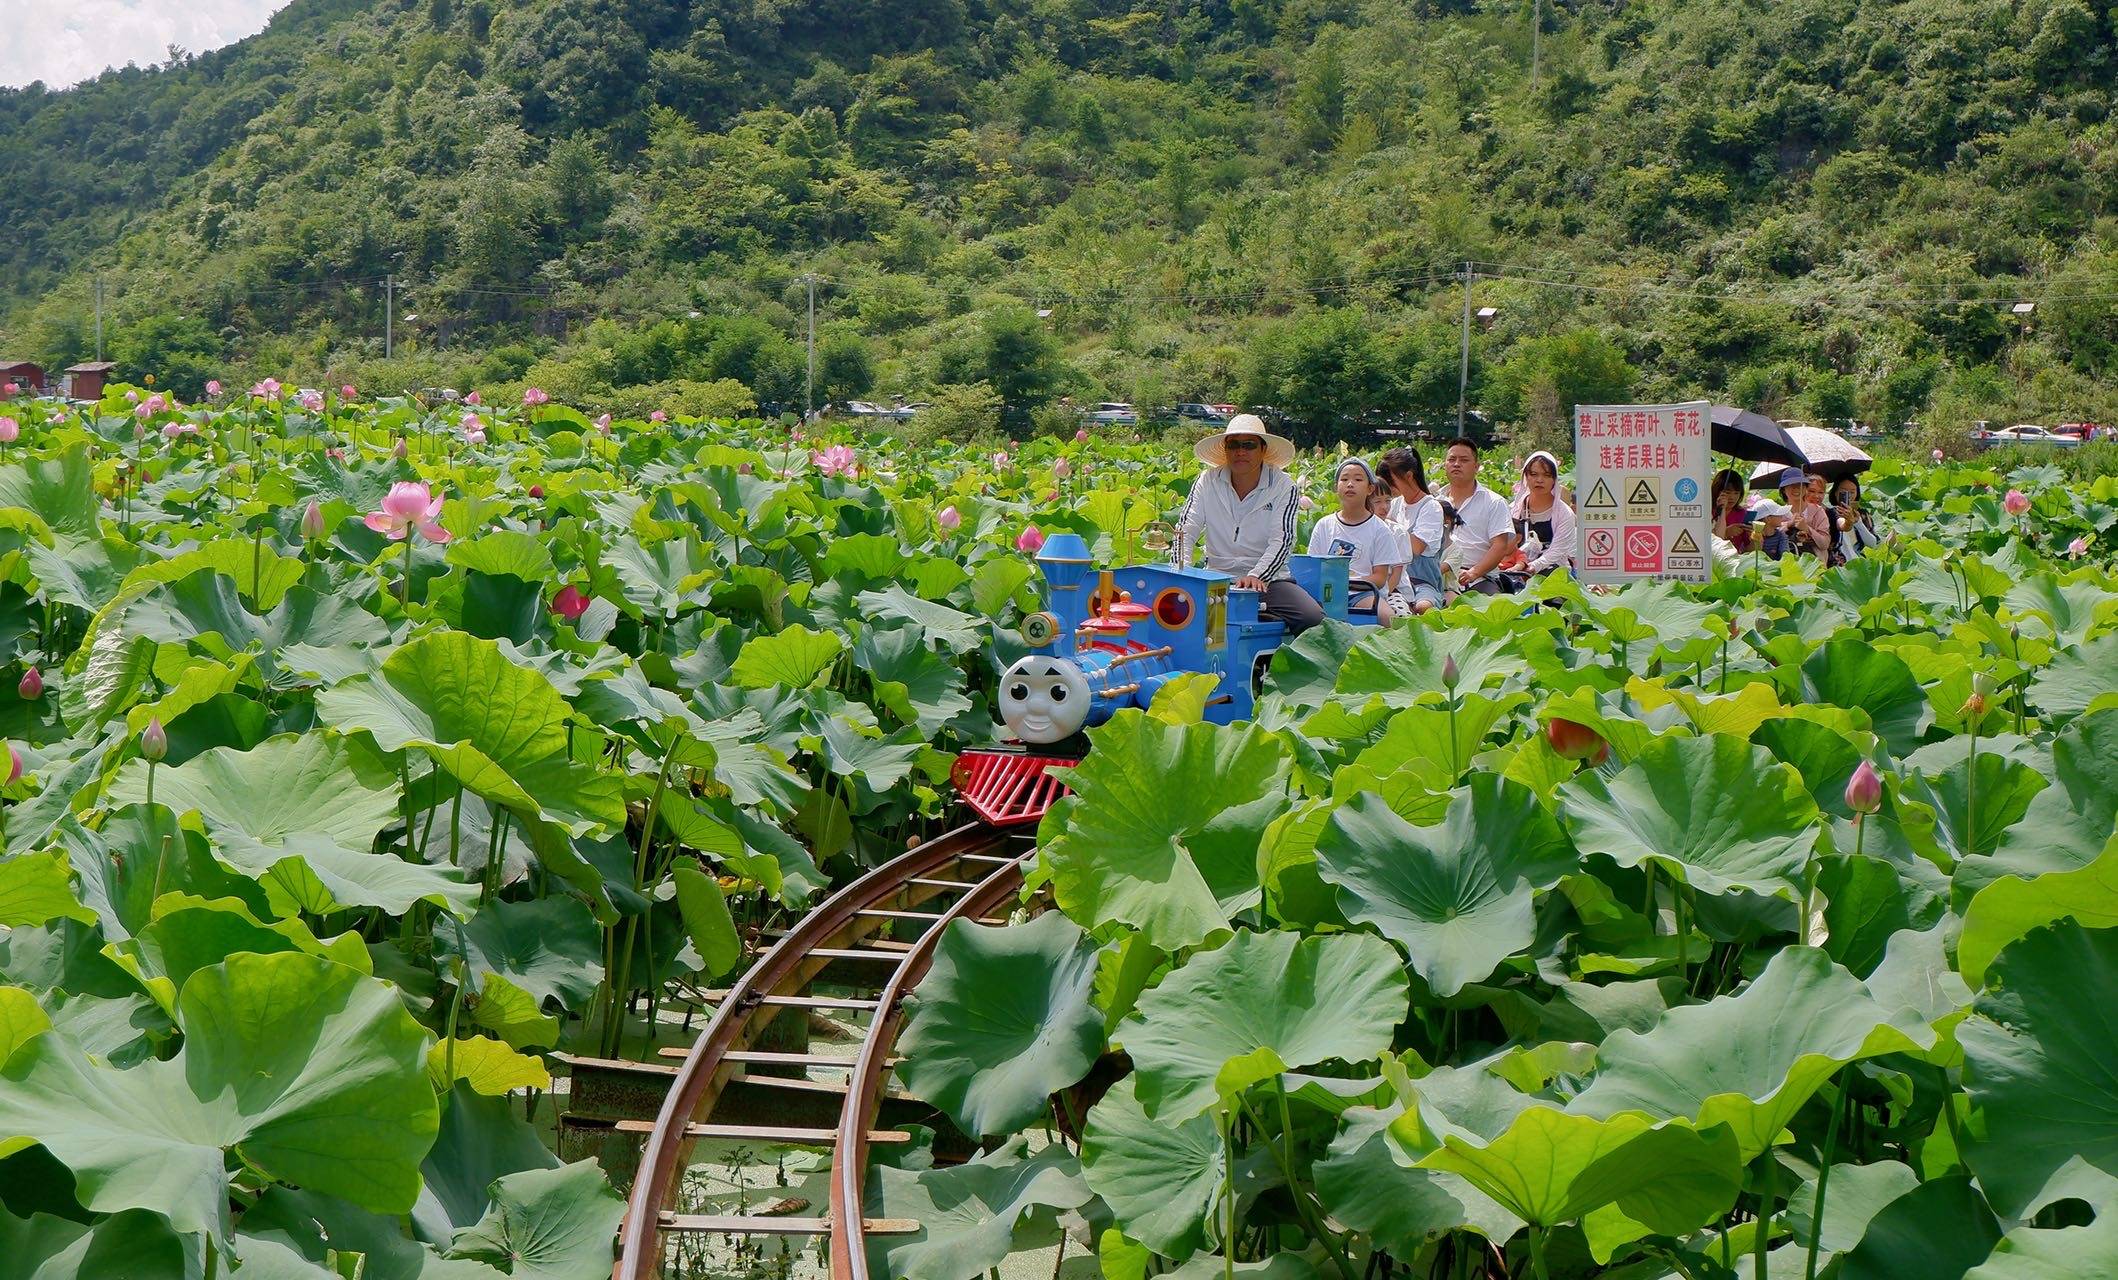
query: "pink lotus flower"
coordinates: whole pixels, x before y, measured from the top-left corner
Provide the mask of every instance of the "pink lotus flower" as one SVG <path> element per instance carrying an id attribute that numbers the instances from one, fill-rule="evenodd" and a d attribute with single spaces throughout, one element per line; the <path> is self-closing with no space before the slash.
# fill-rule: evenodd
<path id="1" fill-rule="evenodd" d="M 325 453 L 328 458 L 334 461 L 342 463 L 345 461 L 345 453 L 343 449 L 335 446 L 326 449 Z"/>
<path id="2" fill-rule="evenodd" d="M 172 422 L 164 425 L 162 429 L 162 434 L 166 440 L 174 441 L 183 437 L 198 434 L 198 426 L 187 422 Z"/>
<path id="3" fill-rule="evenodd" d="M 218 397 L 222 391 L 222 385 L 218 379 L 209 379 L 205 385 L 206 394 L 210 397 Z"/>
<path id="4" fill-rule="evenodd" d="M 481 428 L 466 431 L 465 435 L 466 443 L 473 446 L 483 445 L 487 439 L 485 431 Z"/>
<path id="5" fill-rule="evenodd" d="M 20 431 L 19 425 L 13 417 L 0 417 L 0 444 L 13 443 L 18 439 Z"/>
<path id="6" fill-rule="evenodd" d="M 0 386 L 0 399 L 10 398 L 19 393 L 20 388 L 17 383 L 11 381 Z"/>
<path id="7" fill-rule="evenodd" d="M 1937 448 L 1932 451 L 1931 457 L 1933 462 L 1938 464 L 1942 462 L 1945 456 L 1943 450 Z"/>
<path id="8" fill-rule="evenodd" d="M 1033 524 L 1026 527 L 1016 540 L 1015 545 L 1017 549 L 1026 553 L 1035 553 L 1041 549 L 1046 540 L 1038 527 Z"/>
<path id="9" fill-rule="evenodd" d="M 324 409 L 325 401 L 322 391 L 304 388 L 300 391 L 296 398 L 299 405 L 306 411 L 312 413 L 319 413 Z"/>
<path id="10" fill-rule="evenodd" d="M 357 396 L 356 387 L 352 384 L 343 384 L 340 389 L 341 399 L 350 400 L 354 400 Z"/>
<path id="11" fill-rule="evenodd" d="M 594 424 L 599 433 L 606 435 L 610 433 L 612 425 L 612 415 L 606 412 L 595 420 Z"/>
<path id="12" fill-rule="evenodd" d="M 2080 558 L 2086 554 L 2090 546 L 2084 537 L 2077 537 L 2068 544 L 2067 553 L 2070 558 Z"/>
<path id="13" fill-rule="evenodd" d="M 849 446 L 841 444 L 832 446 L 813 455 L 811 460 L 820 473 L 826 476 L 837 476 L 852 480 L 856 475 L 859 468 L 854 450 Z"/>
<path id="14" fill-rule="evenodd" d="M 128 403 L 136 405 L 140 403 L 140 397 L 137 391 L 128 390 L 125 394 L 125 398 Z"/>
<path id="15" fill-rule="evenodd" d="M 2011 489 L 2006 492 L 2003 501 L 2004 510 L 2011 516 L 2020 516 L 2030 509 L 2031 502 L 2027 495 L 2016 489 Z"/>
<path id="16" fill-rule="evenodd" d="M 1069 460 L 1062 456 L 1054 462 L 1053 470 L 1056 477 L 1062 480 L 1068 477 L 1072 471 L 1072 466 Z"/>
<path id="17" fill-rule="evenodd" d="M 962 515 L 954 505 L 950 505 L 943 508 L 936 518 L 937 526 L 943 530 L 952 532 L 959 528 L 962 522 Z"/>
<path id="18" fill-rule="evenodd" d="M 143 423 L 153 416 L 153 409 L 147 404 L 143 403 L 135 406 L 133 411 L 136 418 Z"/>
<path id="19" fill-rule="evenodd" d="M 282 384 L 275 379 L 267 378 L 255 384 L 250 391 L 252 396 L 267 399 L 277 399 L 282 391 Z"/>
<path id="20" fill-rule="evenodd" d="M 1074 438 L 1077 443 L 1086 443 L 1091 436 L 1086 427 L 1077 429 Z"/>
<path id="21" fill-rule="evenodd" d="M 533 407 L 548 403 L 549 397 L 547 393 L 538 387 L 529 387 L 524 390 L 522 398 L 523 404 L 527 407 Z"/>
<path id="22" fill-rule="evenodd" d="M 45 682 L 38 668 L 32 666 L 27 669 L 18 683 L 18 694 L 24 701 L 36 701 L 41 699 L 45 690 Z"/>
<path id="23" fill-rule="evenodd" d="M 152 413 L 159 413 L 169 407 L 169 402 L 161 393 L 154 393 L 145 400 L 141 407 Z"/>
<path id="24" fill-rule="evenodd" d="M 1057 502 L 1060 496 L 1057 490 L 1046 491 L 1043 500 L 1046 504 L 1051 504 Z"/>
<path id="25" fill-rule="evenodd" d="M 364 517 L 367 528 L 384 534 L 392 541 L 405 540 L 413 529 L 428 540 L 439 543 L 448 541 L 452 535 L 435 521 L 444 505 L 444 498 L 430 494 L 427 484 L 413 482 L 399 482 L 393 485 L 380 510 Z"/>
<path id="26" fill-rule="evenodd" d="M 1006 470 L 1010 464 L 1010 455 L 1005 451 L 997 451 L 992 456 L 992 462 L 995 469 Z"/>
<path id="27" fill-rule="evenodd" d="M 551 611 L 570 621 L 578 620 L 587 610 L 593 598 L 585 594 L 572 584 L 568 584 L 560 589 L 555 595 L 551 604 Z"/>
<path id="28" fill-rule="evenodd" d="M 460 419 L 460 426 L 466 431 L 479 430 L 483 428 L 482 419 L 474 412 L 465 412 Z"/>
<path id="29" fill-rule="evenodd" d="M 1844 798 L 1848 808 L 1859 814 L 1871 814 L 1879 808 L 1882 796 L 1881 778 L 1870 761 L 1863 759 L 1852 775 L 1845 789 Z"/>
<path id="30" fill-rule="evenodd" d="M 658 409 L 651 412 L 649 416 L 649 420 L 656 423 L 664 423 L 668 420 L 666 412 Z"/>
<path id="31" fill-rule="evenodd" d="M 7 745 L 7 766 L 6 785 L 11 785 L 20 779 L 23 772 L 23 761 L 10 741 Z"/>
<path id="32" fill-rule="evenodd" d="M 475 406 L 481 405 L 482 401 L 479 393 L 474 391 L 463 397 L 463 403 Z"/>

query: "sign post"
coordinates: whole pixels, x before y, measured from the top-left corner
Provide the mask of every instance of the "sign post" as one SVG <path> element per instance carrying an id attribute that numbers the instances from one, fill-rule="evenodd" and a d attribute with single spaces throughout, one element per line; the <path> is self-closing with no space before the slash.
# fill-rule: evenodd
<path id="1" fill-rule="evenodd" d="M 1622 584 L 1640 579 L 1703 582 L 1710 580 L 1711 536 L 1709 504 L 1710 405 L 1704 401 L 1669 405 L 1577 406 L 1575 413 L 1575 488 L 1580 542 L 1577 557 L 1578 579 L 1589 584 Z"/>

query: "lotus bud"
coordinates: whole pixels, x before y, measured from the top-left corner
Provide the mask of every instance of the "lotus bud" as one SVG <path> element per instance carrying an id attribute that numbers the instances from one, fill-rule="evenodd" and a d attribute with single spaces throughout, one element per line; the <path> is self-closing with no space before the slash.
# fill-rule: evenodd
<path id="1" fill-rule="evenodd" d="M 1067 458 L 1061 457 L 1054 462 L 1053 470 L 1056 477 L 1063 480 L 1071 474 L 1072 468 L 1071 464 Z"/>
<path id="2" fill-rule="evenodd" d="M 18 694 L 24 701 L 37 701 L 43 696 L 45 689 L 45 682 L 38 668 L 32 666 L 27 669 L 18 684 Z"/>
<path id="3" fill-rule="evenodd" d="M 474 390 L 463 398 L 463 402 L 470 405 L 477 406 L 482 404 L 481 394 Z"/>
<path id="4" fill-rule="evenodd" d="M 1309 511 L 1314 509 L 1315 504 L 1313 499 L 1308 494 L 1304 494 L 1299 497 L 1298 504 L 1299 509 L 1303 511 Z"/>
<path id="5" fill-rule="evenodd" d="M 1882 794 L 1881 778 L 1870 761 L 1863 759 L 1849 780 L 1844 795 L 1847 807 L 1859 814 L 1869 814 L 1875 812 L 1880 806 Z"/>
<path id="6" fill-rule="evenodd" d="M 948 505 L 936 517 L 936 524 L 943 530 L 952 532 L 959 528 L 962 522 L 962 517 L 955 505 Z"/>
<path id="7" fill-rule="evenodd" d="M 347 400 L 352 400 L 357 398 L 356 387 L 352 384 L 343 384 L 340 389 L 342 399 Z"/>
<path id="8" fill-rule="evenodd" d="M 1561 757 L 1574 761 L 1584 760 L 1592 756 L 1605 745 L 1602 737 L 1592 728 L 1564 718 L 1554 717 L 1546 724 L 1546 738 L 1549 746 Z"/>
<path id="9" fill-rule="evenodd" d="M 545 488 L 540 484 L 533 484 L 528 487 L 527 494 L 531 499 L 540 501 L 544 499 L 545 495 Z"/>
<path id="10" fill-rule="evenodd" d="M 2020 516 L 2029 510 L 2031 504 L 2030 499 L 2021 490 L 2011 489 L 2006 492 L 2003 501 L 2004 510 L 2011 516 Z"/>
<path id="11" fill-rule="evenodd" d="M 749 476 L 754 474 L 754 466 L 751 462 L 745 461 L 738 464 L 737 470 L 739 475 Z"/>
<path id="12" fill-rule="evenodd" d="M 397 459 L 402 460 L 408 457 L 408 445 L 405 438 L 400 437 L 396 443 L 392 454 Z"/>
<path id="13" fill-rule="evenodd" d="M 300 534 L 307 541 L 320 541 L 324 536 L 327 529 L 319 503 L 312 498 L 305 507 L 300 522 Z"/>
<path id="14" fill-rule="evenodd" d="M 587 611 L 592 599 L 583 593 L 574 585 L 568 584 L 560 589 L 555 595 L 551 606 L 552 611 L 571 621 L 577 620 Z"/>
<path id="15" fill-rule="evenodd" d="M 158 762 L 165 758 L 168 750 L 168 741 L 165 729 L 158 717 L 151 719 L 140 735 L 140 755 L 151 762 Z"/>
<path id="16" fill-rule="evenodd" d="M 649 417 L 650 421 L 657 423 L 665 423 L 668 419 L 668 415 L 664 410 L 656 409 L 650 413 Z M 799 433 L 796 433 L 796 439 L 799 439 Z"/>
<path id="17" fill-rule="evenodd" d="M 1074 438 L 1077 443 L 1085 443 L 1090 439 L 1090 434 L 1086 428 L 1079 428 L 1075 434 Z"/>
<path id="18" fill-rule="evenodd" d="M 23 771 L 23 763 L 13 744 L 10 741 L 7 745 L 7 769 L 6 784 L 11 785 L 20 779 Z"/>
<path id="19" fill-rule="evenodd" d="M 0 444 L 13 443 L 19 438 L 20 429 L 17 421 L 12 417 L 0 417 Z"/>
<path id="20" fill-rule="evenodd" d="M 1045 542 L 1045 537 L 1037 527 L 1033 524 L 1026 527 L 1016 540 L 1015 544 L 1017 549 L 1026 553 L 1034 553 L 1040 550 Z"/>
<path id="21" fill-rule="evenodd" d="M 1453 691 L 1460 684 L 1461 674 L 1458 665 L 1453 655 L 1449 655 L 1445 659 L 1441 674 L 1442 682 L 1446 689 Z"/>
<path id="22" fill-rule="evenodd" d="M 222 391 L 222 384 L 216 379 L 209 379 L 205 385 L 206 394 L 210 397 L 218 397 Z"/>

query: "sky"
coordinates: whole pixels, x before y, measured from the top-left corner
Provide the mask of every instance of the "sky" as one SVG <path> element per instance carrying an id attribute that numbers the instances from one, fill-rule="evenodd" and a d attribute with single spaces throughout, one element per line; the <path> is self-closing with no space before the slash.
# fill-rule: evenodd
<path id="1" fill-rule="evenodd" d="M 109 66 L 154 65 L 165 61 L 170 44 L 195 54 L 221 47 L 262 30 L 271 14 L 288 0 L 0 0 L 0 16 L 9 32 L 0 42 L 0 86 L 20 86 L 39 80 L 55 90 L 93 77 Z"/>

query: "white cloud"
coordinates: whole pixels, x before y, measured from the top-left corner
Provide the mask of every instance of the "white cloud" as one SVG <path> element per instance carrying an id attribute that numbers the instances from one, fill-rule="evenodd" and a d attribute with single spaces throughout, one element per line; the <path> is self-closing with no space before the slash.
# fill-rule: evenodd
<path id="1" fill-rule="evenodd" d="M 262 30 L 271 14 L 288 0 L 0 0 L 9 34 L 0 41 L 0 85 L 21 86 L 40 80 L 55 90 L 95 76 L 107 67 L 136 63 L 145 66 L 163 63 L 172 44 L 196 54 L 215 49 Z"/>

